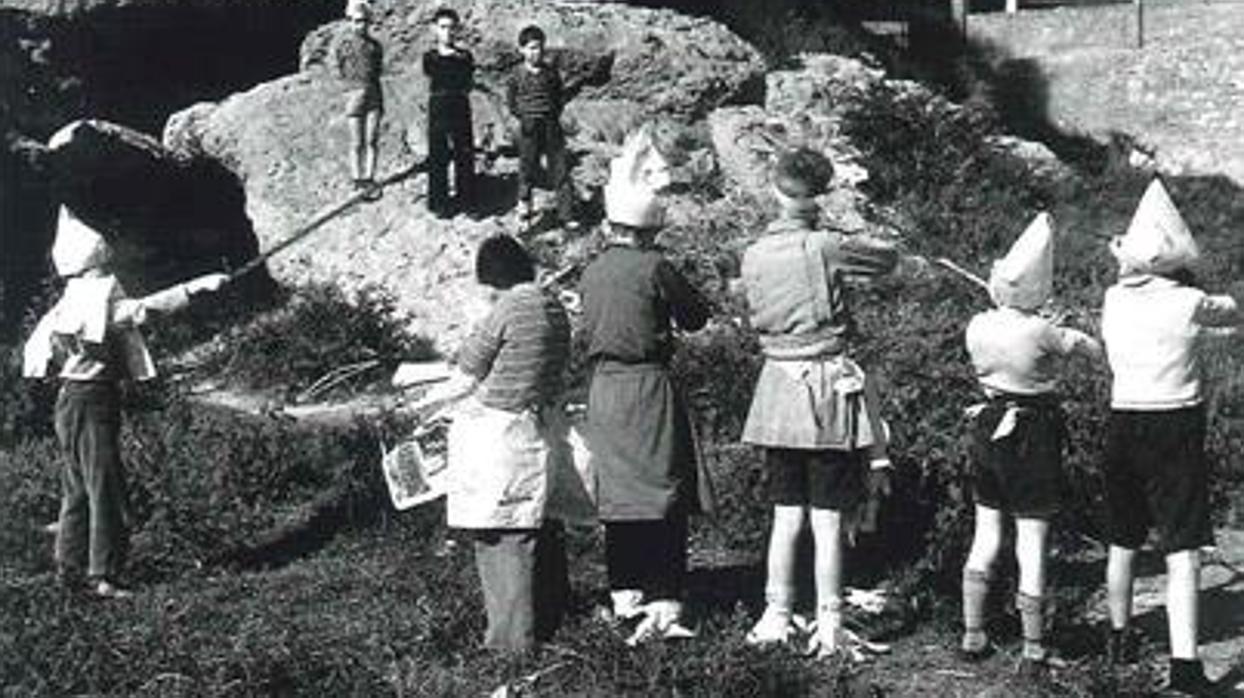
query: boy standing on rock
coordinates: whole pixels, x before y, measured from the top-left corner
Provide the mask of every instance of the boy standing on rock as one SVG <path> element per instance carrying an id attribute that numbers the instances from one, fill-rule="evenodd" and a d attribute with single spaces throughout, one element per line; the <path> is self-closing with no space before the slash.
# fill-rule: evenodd
<path id="1" fill-rule="evenodd" d="M 345 11 L 351 28 L 338 36 L 332 50 L 332 64 L 339 78 L 350 86 L 346 104 L 346 114 L 351 130 L 351 172 L 354 189 L 368 200 L 377 200 L 382 194 L 375 181 L 378 152 L 379 125 L 384 108 L 380 79 L 383 63 L 383 50 L 380 44 L 368 31 L 373 9 L 367 0 L 349 0 Z"/>
<path id="2" fill-rule="evenodd" d="M 1110 545 L 1106 583 L 1111 632 L 1107 649 L 1111 665 L 1119 664 L 1131 615 L 1135 556 L 1151 525 L 1156 528 L 1167 571 L 1166 608 L 1171 656 L 1168 691 L 1162 695 L 1185 696 L 1209 695 L 1215 687 L 1206 677 L 1198 655 L 1200 548 L 1213 544 L 1208 497 L 1208 470 L 1204 450 L 1206 422 L 1196 344 L 1204 327 L 1236 327 L 1244 319 L 1235 301 L 1228 295 L 1210 295 L 1195 286 L 1190 268 L 1199 258 L 1198 246 L 1160 181 L 1155 179 L 1146 191 L 1125 235 L 1112 241 L 1109 247 L 1119 265 L 1119 281 L 1106 291 L 1102 313 L 1102 334 L 1113 376 L 1105 469 L 1107 514 Z"/>
<path id="3" fill-rule="evenodd" d="M 538 26 L 530 25 L 519 31 L 518 42 L 523 60 L 510 77 L 507 87 L 507 107 L 520 124 L 519 141 L 519 180 L 518 191 L 520 223 L 525 226 L 533 214 L 532 201 L 533 180 L 538 170 L 541 156 L 547 160 L 548 185 L 556 192 L 558 216 L 567 228 L 578 228 L 578 223 L 574 219 L 574 191 L 569 175 L 564 135 L 560 121 L 564 104 L 563 83 L 557 68 L 545 60 L 545 33 Z"/>
<path id="4" fill-rule="evenodd" d="M 68 280 L 64 292 L 54 307 L 42 318 L 24 347 L 24 376 L 44 377 L 52 360 L 60 361 L 62 385 L 55 407 L 55 430 L 63 455 L 61 503 L 54 556 L 62 585 L 101 598 L 124 598 L 131 594 L 117 582 L 127 543 L 126 483 L 120 451 L 120 380 L 144 381 L 156 376 L 155 368 L 138 328 L 153 314 L 167 313 L 186 306 L 193 295 L 218 290 L 229 278 L 223 274 L 209 274 L 138 299 L 128 298 L 115 276 L 106 270 L 111 250 L 101 235 L 77 218 L 68 208 L 61 207 L 52 256 L 57 273 Z"/>
<path id="5" fill-rule="evenodd" d="M 469 94 L 474 82 L 474 63 L 472 54 L 457 45 L 460 23 L 459 14 L 451 8 L 441 6 L 433 16 L 437 46 L 425 52 L 422 62 L 423 70 L 429 81 L 429 91 L 427 115 L 428 167 L 428 209 L 438 217 L 451 216 L 457 210 L 467 210 L 472 204 L 472 192 L 474 173 L 474 144 L 472 130 L 472 118 Z M 448 169 L 452 160 L 454 170 L 455 200 L 451 203 L 448 192 Z"/>
<path id="6" fill-rule="evenodd" d="M 1003 258 L 994 263 L 988 286 L 996 308 L 976 314 L 967 325 L 966 342 L 975 373 L 987 401 L 970 409 L 976 531 L 962 574 L 964 633 L 959 653 L 968 661 L 985 657 L 991 650 L 984 626 L 985 606 L 991 570 L 999 552 L 1007 514 L 1015 518 L 1016 552 L 1020 575 L 1016 603 L 1024 633 L 1020 674 L 1029 678 L 1041 674 L 1048 661 L 1044 641 L 1047 540 L 1050 522 L 1059 507 L 1063 483 L 1064 415 L 1058 399 L 1055 359 L 1074 352 L 1098 358 L 1103 353 L 1100 344 L 1086 333 L 1057 325 L 1036 313 L 1051 296 L 1054 264 L 1054 233 L 1047 214 L 1041 213 L 1030 225 Z"/>

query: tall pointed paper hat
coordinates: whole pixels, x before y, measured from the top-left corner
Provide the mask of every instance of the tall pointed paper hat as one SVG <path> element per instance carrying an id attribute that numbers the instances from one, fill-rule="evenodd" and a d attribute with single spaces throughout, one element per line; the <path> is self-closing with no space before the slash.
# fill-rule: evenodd
<path id="1" fill-rule="evenodd" d="M 1186 267 L 1200 258 L 1199 248 L 1187 226 L 1160 180 L 1155 178 L 1147 188 L 1132 218 L 1125 235 L 1111 241 L 1110 249 L 1115 255 L 1124 271 L 1162 273 Z"/>
<path id="2" fill-rule="evenodd" d="M 84 223 L 65 206 L 61 206 L 59 211 L 56 235 L 51 252 L 53 263 L 59 275 L 63 277 L 70 277 L 101 265 L 106 261 L 109 255 L 109 248 L 104 238 L 96 231 Z"/>
<path id="3" fill-rule="evenodd" d="M 1006 256 L 996 261 L 992 267 L 989 282 L 990 295 L 997 305 L 1031 310 L 1038 308 L 1048 300 L 1052 293 L 1054 258 L 1054 232 L 1049 214 L 1041 211 L 1032 221 L 1021 235 L 1012 245 Z"/>
<path id="4" fill-rule="evenodd" d="M 610 178 L 604 189 L 606 216 L 610 222 L 641 228 L 659 227 L 664 224 L 665 209 L 658 197 L 658 191 L 670 183 L 669 165 L 656 147 L 650 130 L 646 125 L 627 137 L 620 154 L 610 162 Z"/>

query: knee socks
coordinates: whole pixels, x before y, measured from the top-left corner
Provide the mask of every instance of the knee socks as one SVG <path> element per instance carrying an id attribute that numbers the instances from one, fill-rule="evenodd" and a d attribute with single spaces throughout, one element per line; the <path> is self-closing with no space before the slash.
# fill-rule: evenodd
<path id="1" fill-rule="evenodd" d="M 1043 641 L 1045 616 L 1044 611 L 1043 597 L 1029 595 L 1021 592 L 1016 595 L 1016 607 L 1020 614 L 1023 639 L 1022 655 L 1027 659 L 1042 660 L 1046 659 L 1046 649 Z"/>
<path id="2" fill-rule="evenodd" d="M 984 625 L 985 604 L 988 591 L 989 573 L 964 567 L 962 583 L 964 631 L 961 648 L 966 652 L 980 652 L 985 650 L 988 640 Z"/>

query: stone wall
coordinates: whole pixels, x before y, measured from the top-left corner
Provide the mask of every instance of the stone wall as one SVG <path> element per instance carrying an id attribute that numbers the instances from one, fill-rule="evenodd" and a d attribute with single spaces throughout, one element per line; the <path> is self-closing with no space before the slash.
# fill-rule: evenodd
<path id="1" fill-rule="evenodd" d="M 1136 47 L 1135 9 L 1131 4 L 1021 11 L 1017 14 L 979 14 L 969 17 L 969 37 L 976 46 L 985 49 L 1001 72 L 1029 76 L 1035 83 L 1024 88 L 1038 95 L 1053 126 L 1106 138 L 1111 132 L 1128 132 L 1153 151 L 1160 169 L 1183 174 L 1224 174 L 1244 185 L 1244 31 L 1244 1 L 1218 0 L 1214 2 L 1148 3 L 1144 11 L 1144 47 Z"/>

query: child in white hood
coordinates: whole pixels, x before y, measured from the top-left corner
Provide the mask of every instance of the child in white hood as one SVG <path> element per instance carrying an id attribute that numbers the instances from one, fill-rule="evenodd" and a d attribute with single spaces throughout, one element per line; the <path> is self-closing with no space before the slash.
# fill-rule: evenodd
<path id="1" fill-rule="evenodd" d="M 119 382 L 124 379 L 149 380 L 157 372 L 138 328 L 153 313 L 168 312 L 185 306 L 193 294 L 218 290 L 229 278 L 223 274 L 208 274 L 142 298 L 128 298 L 115 276 L 106 271 L 111 249 L 101 236 L 62 206 L 52 256 L 57 272 L 68 280 L 64 292 L 54 307 L 42 318 L 24 347 L 24 376 L 44 378 L 51 363 L 59 361 L 62 384 L 55 407 L 55 430 L 63 452 L 62 495 L 55 551 L 59 577 L 67 587 L 76 590 L 84 585 L 88 594 L 103 598 L 118 598 L 130 595 L 117 583 L 127 541 L 125 478 L 119 447 L 120 419 Z"/>
<path id="2" fill-rule="evenodd" d="M 990 647 L 984 625 L 984 609 L 992 567 L 999 552 L 1005 516 L 1016 518 L 1016 554 L 1020 575 L 1017 603 L 1024 637 L 1020 673 L 1030 675 L 1041 671 L 1047 658 L 1043 635 L 1046 544 L 1050 521 L 1060 504 L 1063 475 L 1064 415 L 1057 396 L 1056 359 L 1075 352 L 1098 358 L 1103 353 L 1099 343 L 1081 331 L 1057 325 L 1036 313 L 1051 296 L 1055 237 L 1048 214 L 1042 213 L 1032 222 L 1003 259 L 994 263 L 989 280 L 990 295 L 997 307 L 974 315 L 966 330 L 966 341 L 973 368 L 988 401 L 971 409 L 972 458 L 976 529 L 962 579 L 964 631 L 960 656 L 970 661 L 989 655 Z"/>
<path id="3" fill-rule="evenodd" d="M 1200 250 L 1160 181 L 1155 179 L 1146 191 L 1124 237 L 1114 239 L 1109 246 L 1119 265 L 1119 281 L 1106 291 L 1102 313 L 1102 333 L 1113 378 L 1105 470 L 1109 552 L 1107 587 L 1111 631 L 1107 647 L 1111 666 L 1121 661 L 1132 605 L 1133 561 L 1150 527 L 1157 528 L 1159 549 L 1164 553 L 1167 570 L 1166 605 L 1171 655 L 1169 693 L 1175 695 L 1201 695 L 1212 689 L 1198 657 L 1198 596 L 1200 565 L 1199 548 L 1213 543 L 1208 500 L 1208 471 L 1204 451 L 1206 423 L 1196 342 L 1203 328 L 1234 326 L 1242 321 L 1237 303 L 1227 295 L 1210 295 L 1188 283 Z"/>

